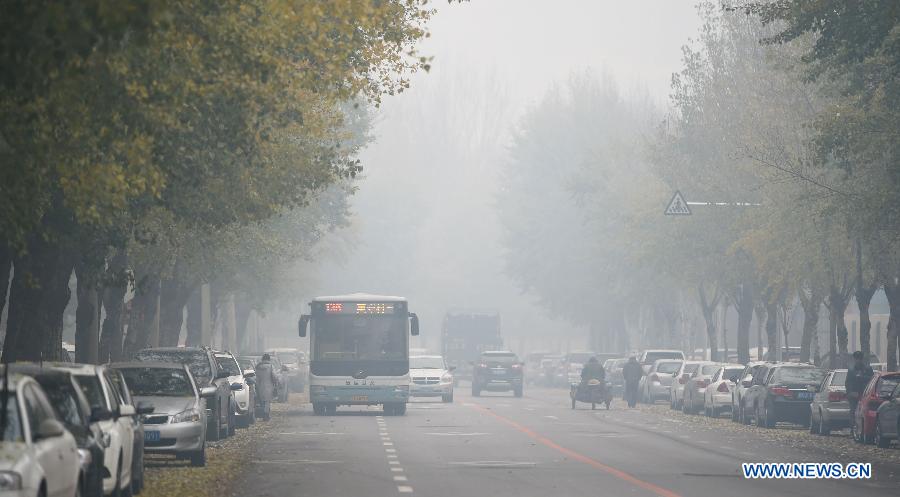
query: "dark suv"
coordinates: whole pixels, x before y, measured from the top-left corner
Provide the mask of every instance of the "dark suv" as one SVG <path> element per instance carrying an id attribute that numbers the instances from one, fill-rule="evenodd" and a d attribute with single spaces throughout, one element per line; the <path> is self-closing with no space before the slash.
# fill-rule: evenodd
<path id="1" fill-rule="evenodd" d="M 506 351 L 488 351 L 481 354 L 478 360 L 474 365 L 472 383 L 472 396 L 479 396 L 482 390 L 493 391 L 513 391 L 516 397 L 521 397 L 523 393 L 523 364 L 514 352 Z"/>
<path id="2" fill-rule="evenodd" d="M 755 419 L 758 426 L 770 428 L 774 427 L 778 421 L 787 421 L 807 426 L 809 421 L 811 403 L 817 390 L 828 372 L 809 364 L 785 363 L 769 363 L 758 369 L 758 374 L 754 374 L 752 384 L 742 397 L 743 421 L 749 425 L 751 415 Z"/>
<path id="3" fill-rule="evenodd" d="M 146 349 L 139 351 L 135 356 L 135 360 L 157 362 L 184 364 L 188 366 L 199 388 L 214 386 L 217 390 L 216 397 L 207 399 L 207 440 L 215 441 L 233 434 L 236 426 L 234 403 L 231 387 L 228 380 L 229 372 L 221 368 L 216 360 L 214 351 L 206 347 L 180 347 Z"/>

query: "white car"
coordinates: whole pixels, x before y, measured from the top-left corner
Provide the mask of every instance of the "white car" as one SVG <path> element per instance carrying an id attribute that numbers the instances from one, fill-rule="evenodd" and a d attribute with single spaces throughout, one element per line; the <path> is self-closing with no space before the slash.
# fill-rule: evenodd
<path id="1" fill-rule="evenodd" d="M 453 382 L 452 367 L 448 367 L 442 356 L 436 355 L 422 355 L 409 357 L 410 368 L 409 372 L 410 378 L 410 397 L 436 397 L 440 396 L 445 403 L 453 402 Z"/>
<path id="2" fill-rule="evenodd" d="M 722 363 L 704 361 L 691 375 L 684 387 L 682 407 L 682 411 L 686 414 L 694 414 L 698 413 L 705 408 L 705 392 L 712 378 L 723 365 Z"/>
<path id="3" fill-rule="evenodd" d="M 3 435 L 0 445 L 0 495 L 22 497 L 44 496 L 49 497 L 71 497 L 79 495 L 82 464 L 74 437 L 66 430 L 56 414 L 44 392 L 35 380 L 26 376 L 10 373 L 3 382 L 6 386 L 0 387 L 0 405 L 2 405 L 2 397 L 6 397 L 6 415 L 3 419 L 5 425 L 1 427 Z"/>
<path id="4" fill-rule="evenodd" d="M 745 366 L 737 364 L 723 365 L 713 376 L 705 391 L 704 406 L 704 412 L 709 417 L 717 417 L 724 411 L 730 411 L 732 407 L 732 390 L 735 386 L 735 379 L 739 378 Z"/>
<path id="5" fill-rule="evenodd" d="M 652 404 L 659 400 L 666 400 L 670 398 L 670 391 L 673 381 L 673 374 L 681 367 L 682 360 L 664 359 L 657 359 L 652 365 L 645 376 L 641 378 L 639 386 L 640 397 L 643 402 Z"/>
<path id="6" fill-rule="evenodd" d="M 678 371 L 673 374 L 673 382 L 670 391 L 670 408 L 678 410 L 682 409 L 684 388 L 692 375 L 703 361 L 684 361 Z"/>
<path id="7" fill-rule="evenodd" d="M 215 352 L 215 358 L 220 368 L 228 373 L 228 381 L 232 392 L 233 400 L 233 408 L 236 419 L 236 424 L 242 427 L 247 427 L 255 422 L 255 401 L 254 394 L 255 390 L 251 388 L 250 380 L 245 375 L 244 371 L 239 364 L 233 354 L 226 352 Z"/>
<path id="8" fill-rule="evenodd" d="M 132 417 L 136 414 L 134 406 L 120 403 L 107 367 L 103 365 L 94 365 L 54 363 L 53 367 L 69 371 L 76 380 L 87 398 L 93 411 L 109 412 L 111 416 L 98 423 L 104 435 L 108 435 L 108 442 L 104 456 L 104 464 L 110 475 L 103 480 L 103 490 L 105 495 L 116 494 L 118 490 L 126 495 L 131 493 L 132 484 L 135 429 Z"/>

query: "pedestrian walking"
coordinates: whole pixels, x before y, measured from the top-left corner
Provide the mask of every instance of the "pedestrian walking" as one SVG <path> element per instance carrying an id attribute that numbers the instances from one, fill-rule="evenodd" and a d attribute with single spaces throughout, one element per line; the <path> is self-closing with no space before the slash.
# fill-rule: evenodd
<path id="1" fill-rule="evenodd" d="M 624 399 L 630 408 L 634 408 L 637 401 L 639 381 L 644 374 L 644 370 L 633 355 L 623 367 L 622 372 L 625 385 Z"/>
<path id="2" fill-rule="evenodd" d="M 850 419 L 851 427 L 856 424 L 856 411 L 859 400 L 863 391 L 874 374 L 873 370 L 867 362 L 862 351 L 855 351 L 853 354 L 853 362 L 849 368 L 845 381 L 845 388 L 850 410 Z"/>
<path id="3" fill-rule="evenodd" d="M 262 411 L 262 417 L 267 422 L 270 418 L 271 403 L 274 398 L 276 383 L 277 381 L 272 363 L 269 354 L 264 354 L 259 363 L 255 366 L 256 379 L 257 401 Z"/>

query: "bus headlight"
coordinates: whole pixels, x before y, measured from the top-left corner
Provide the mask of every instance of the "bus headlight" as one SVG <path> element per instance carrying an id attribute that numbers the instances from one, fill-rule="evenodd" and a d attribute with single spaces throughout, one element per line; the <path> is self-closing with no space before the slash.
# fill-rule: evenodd
<path id="1" fill-rule="evenodd" d="M 22 489 L 22 479 L 19 473 L 11 471 L 0 471 L 0 491 L 17 491 Z"/>

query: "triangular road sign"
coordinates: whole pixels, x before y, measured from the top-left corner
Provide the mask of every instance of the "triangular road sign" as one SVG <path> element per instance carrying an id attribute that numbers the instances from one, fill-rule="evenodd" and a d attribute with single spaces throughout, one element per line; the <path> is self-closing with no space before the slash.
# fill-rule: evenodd
<path id="1" fill-rule="evenodd" d="M 688 205 L 681 193 L 677 190 L 669 203 L 665 211 L 665 215 L 690 215 L 692 214 Z"/>

